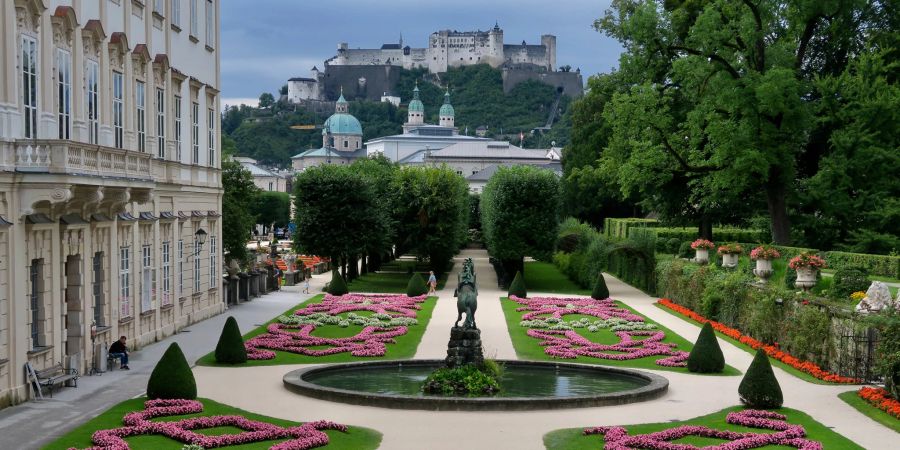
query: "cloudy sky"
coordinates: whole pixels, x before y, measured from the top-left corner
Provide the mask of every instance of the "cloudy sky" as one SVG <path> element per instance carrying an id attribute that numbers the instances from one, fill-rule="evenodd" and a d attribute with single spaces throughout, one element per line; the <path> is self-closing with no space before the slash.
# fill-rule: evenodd
<path id="1" fill-rule="evenodd" d="M 379 48 L 381 44 L 398 42 L 401 32 L 405 44 L 414 47 L 425 47 L 430 33 L 441 29 L 470 30 L 491 28 L 496 20 L 504 30 L 505 42 L 539 44 L 541 34 L 557 35 L 557 64 L 581 68 L 584 75 L 607 71 L 616 66 L 620 47 L 617 42 L 594 30 L 591 23 L 609 7 L 609 0 L 458 0 L 438 2 L 431 0 L 227 0 L 221 2 L 223 105 L 245 103 L 255 105 L 260 93 L 277 91 L 290 77 L 307 76 L 314 65 L 322 68 L 324 60 L 334 55 L 339 42 L 347 42 L 351 48 Z"/>

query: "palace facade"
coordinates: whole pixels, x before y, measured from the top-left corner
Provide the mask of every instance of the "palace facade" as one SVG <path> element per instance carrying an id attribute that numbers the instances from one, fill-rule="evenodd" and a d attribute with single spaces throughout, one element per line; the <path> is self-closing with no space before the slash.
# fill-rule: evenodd
<path id="1" fill-rule="evenodd" d="M 105 349 L 121 335 L 127 336 L 130 348 L 140 348 L 225 309 L 222 291 L 221 202 L 219 99 L 220 75 L 219 0 L 4 0 L 0 6 L 0 160 L 0 407 L 28 399 L 26 362 L 38 370 L 60 363 L 83 374 L 105 363 Z"/>

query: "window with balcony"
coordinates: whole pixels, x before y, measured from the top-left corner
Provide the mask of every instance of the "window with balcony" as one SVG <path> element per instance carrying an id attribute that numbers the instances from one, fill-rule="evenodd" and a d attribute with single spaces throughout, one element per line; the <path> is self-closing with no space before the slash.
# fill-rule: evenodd
<path id="1" fill-rule="evenodd" d="M 199 103 L 193 101 L 192 106 L 192 164 L 199 164 Z"/>
<path id="2" fill-rule="evenodd" d="M 119 274 L 120 296 L 119 300 L 120 306 L 120 318 L 124 318 L 131 317 L 132 313 L 131 314 L 130 265 L 130 247 L 126 246 L 120 248 L 120 269 Z"/>
<path id="3" fill-rule="evenodd" d="M 157 143 L 158 157 L 163 160 L 166 156 L 166 148 L 165 139 L 166 135 L 165 130 L 165 126 L 166 122 L 165 117 L 165 90 L 157 88 L 156 93 L 156 99 L 157 125 L 156 129 L 157 137 Z"/>
<path id="4" fill-rule="evenodd" d="M 37 95 L 39 87 L 39 83 L 37 78 L 38 56 L 38 49 L 37 42 L 34 38 L 22 35 L 22 62 L 21 60 L 24 122 L 24 138 L 37 138 Z"/>
<path id="5" fill-rule="evenodd" d="M 175 152 L 175 160 L 181 161 L 182 128 L 182 100 L 180 96 L 174 96 L 174 130 Z"/>
<path id="6" fill-rule="evenodd" d="M 71 135 L 71 117 L 72 101 L 71 97 L 72 79 L 71 55 L 67 50 L 57 49 L 57 107 L 58 139 L 70 139 Z"/>
<path id="7" fill-rule="evenodd" d="M 96 61 L 88 60 L 86 68 L 87 72 L 85 76 L 86 82 L 85 90 L 86 96 L 86 116 L 88 127 L 89 143 L 94 144 L 99 144 L 99 97 L 98 93 L 99 83 L 99 65 Z"/>
<path id="8" fill-rule="evenodd" d="M 137 141 L 137 150 L 141 152 L 145 152 L 146 138 L 146 127 L 145 123 L 146 107 L 145 103 L 146 99 L 146 94 L 145 90 L 146 86 L 144 82 L 138 81 L 137 80 L 135 92 L 136 112 L 135 121 L 136 119 Z"/>
<path id="9" fill-rule="evenodd" d="M 112 105 L 114 136 L 114 144 L 116 148 L 124 148 L 124 78 L 122 73 L 114 71 L 112 75 L 112 86 L 113 90 Z"/>

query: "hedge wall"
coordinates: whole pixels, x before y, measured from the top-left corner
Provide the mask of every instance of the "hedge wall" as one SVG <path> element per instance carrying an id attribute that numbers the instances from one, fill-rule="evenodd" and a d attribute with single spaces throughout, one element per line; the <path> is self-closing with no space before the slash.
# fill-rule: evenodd
<path id="1" fill-rule="evenodd" d="M 900 279 L 900 256 L 877 255 L 853 253 L 836 251 L 825 252 L 825 258 L 830 268 L 837 269 L 851 267 L 860 267 L 864 268 L 872 275 L 876 275 L 896 278 Z"/>
<path id="2" fill-rule="evenodd" d="M 660 222 L 656 219 L 628 218 L 606 218 L 604 222 L 604 237 L 614 240 L 627 239 L 629 229 L 636 227 L 654 227 L 659 226 Z"/>

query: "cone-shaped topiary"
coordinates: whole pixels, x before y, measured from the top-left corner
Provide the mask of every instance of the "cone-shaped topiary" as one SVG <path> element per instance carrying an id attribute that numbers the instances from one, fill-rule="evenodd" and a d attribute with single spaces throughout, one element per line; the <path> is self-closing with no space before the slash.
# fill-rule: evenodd
<path id="1" fill-rule="evenodd" d="M 606 299 L 610 297 L 609 291 L 606 284 L 602 273 L 599 273 L 597 280 L 594 285 L 591 296 L 591 298 L 598 300 L 602 300 Z"/>
<path id="2" fill-rule="evenodd" d="M 783 395 L 779 384 L 773 372 L 767 355 L 761 347 L 757 352 L 752 362 L 739 386 L 739 395 L 742 402 L 749 407 L 754 408 L 777 408 L 781 406 L 783 402 Z"/>
<path id="3" fill-rule="evenodd" d="M 408 283 L 406 292 L 408 297 L 414 297 L 422 295 L 428 293 L 428 288 L 425 283 L 421 275 L 416 271 L 411 277 Z"/>
<path id="4" fill-rule="evenodd" d="M 510 285 L 508 293 L 508 296 L 512 296 L 514 295 L 520 298 L 527 298 L 527 291 L 524 279 L 521 272 L 517 271 L 513 281 Z"/>
<path id="5" fill-rule="evenodd" d="M 197 395 L 196 381 L 185 357 L 177 343 L 172 343 L 163 355 L 152 372 L 147 385 L 147 398 L 152 399 L 195 399 Z"/>
<path id="6" fill-rule="evenodd" d="M 334 270 L 336 271 L 332 271 L 332 280 L 329 282 L 327 292 L 332 295 L 339 296 L 346 294 L 349 292 L 348 288 L 344 280 L 338 271 Z"/>
<path id="7" fill-rule="evenodd" d="M 243 339 L 236 321 L 233 317 L 229 316 L 225 323 L 217 345 L 215 351 L 215 358 L 217 363 L 234 364 L 239 364 L 247 362 L 247 354 Z"/>
<path id="8" fill-rule="evenodd" d="M 690 372 L 705 373 L 719 373 L 723 371 L 725 366 L 724 356 L 718 343 L 713 329 L 710 323 L 707 322 L 703 327 L 695 344 L 687 360 L 687 367 Z"/>

